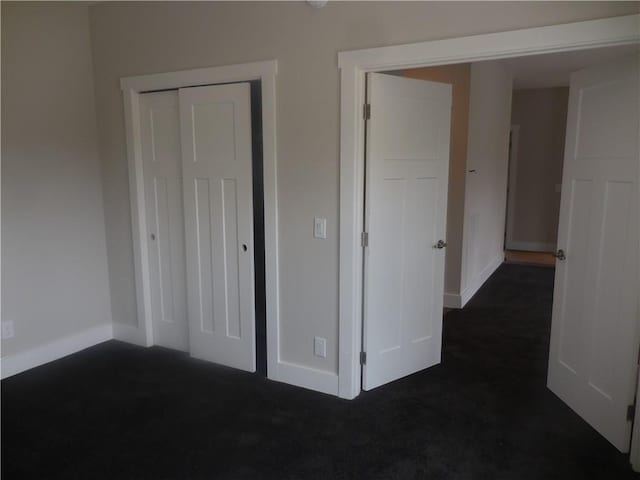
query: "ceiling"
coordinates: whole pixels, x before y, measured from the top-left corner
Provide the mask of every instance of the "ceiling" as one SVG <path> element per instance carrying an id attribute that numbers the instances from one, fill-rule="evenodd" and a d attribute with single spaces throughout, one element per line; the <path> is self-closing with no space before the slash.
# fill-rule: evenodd
<path id="1" fill-rule="evenodd" d="M 591 65 L 604 62 L 628 55 L 640 54 L 640 44 L 600 48 L 559 53 L 510 58 L 502 61 L 514 72 L 514 89 L 545 88 L 563 86 L 568 86 L 571 73 Z"/>

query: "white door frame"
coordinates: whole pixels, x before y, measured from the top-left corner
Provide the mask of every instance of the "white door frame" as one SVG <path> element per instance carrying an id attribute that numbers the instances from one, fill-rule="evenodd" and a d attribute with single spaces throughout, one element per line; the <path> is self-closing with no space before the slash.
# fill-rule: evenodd
<path id="1" fill-rule="evenodd" d="M 515 205 L 517 181 L 518 159 L 519 137 L 520 125 L 511 125 L 510 147 L 509 151 L 508 184 L 507 207 L 507 216 L 505 224 L 505 250 L 510 249 L 513 242 L 513 225 L 515 217 Z"/>
<path id="2" fill-rule="evenodd" d="M 364 79 L 367 72 L 390 70 L 497 59 L 600 47 L 640 43 L 640 15 L 629 15 L 582 22 L 401 45 L 340 52 L 337 58 L 341 74 L 340 121 L 340 238 L 339 283 L 339 397 L 354 399 L 361 391 L 359 354 L 361 347 L 362 297 L 362 249 L 360 243 L 364 203 L 364 123 L 362 110 L 365 99 Z"/>
<path id="3" fill-rule="evenodd" d="M 182 88 L 202 85 L 261 80 L 262 108 L 264 200 L 266 314 L 267 332 L 267 370 L 269 379 L 280 380 L 278 373 L 279 355 L 279 337 L 278 332 L 279 316 L 278 249 L 277 170 L 276 132 L 276 88 L 277 60 L 249 63 L 121 78 L 120 85 L 123 92 L 132 223 L 138 327 L 114 324 L 114 338 L 146 346 L 154 345 L 151 311 L 150 274 L 148 252 L 148 238 L 145 203 L 139 102 L 140 94 L 147 91 Z"/>

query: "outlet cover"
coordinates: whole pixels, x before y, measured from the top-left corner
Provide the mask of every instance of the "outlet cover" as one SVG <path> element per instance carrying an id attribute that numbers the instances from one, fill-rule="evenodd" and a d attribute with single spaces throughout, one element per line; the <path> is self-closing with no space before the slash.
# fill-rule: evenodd
<path id="1" fill-rule="evenodd" d="M 319 357 L 326 358 L 326 339 L 321 337 L 314 337 L 314 354 Z"/>
<path id="2" fill-rule="evenodd" d="M 12 321 L 5 321 L 1 322 L 1 338 L 4 339 L 8 339 L 14 337 L 15 333 L 14 326 L 14 322 Z"/>

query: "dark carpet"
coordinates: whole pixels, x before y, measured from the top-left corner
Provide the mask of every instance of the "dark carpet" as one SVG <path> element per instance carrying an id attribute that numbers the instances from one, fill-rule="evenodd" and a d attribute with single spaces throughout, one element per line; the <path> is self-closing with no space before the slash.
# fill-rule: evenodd
<path id="1" fill-rule="evenodd" d="M 553 269 L 503 264 L 465 310 L 450 311 L 445 318 L 443 364 L 364 394 L 354 401 L 346 401 L 191 359 L 187 355 L 159 348 L 146 349 L 112 341 L 2 381 L 2 479 L 298 479 L 635 479 L 627 459 L 545 388 L 553 279 Z"/>

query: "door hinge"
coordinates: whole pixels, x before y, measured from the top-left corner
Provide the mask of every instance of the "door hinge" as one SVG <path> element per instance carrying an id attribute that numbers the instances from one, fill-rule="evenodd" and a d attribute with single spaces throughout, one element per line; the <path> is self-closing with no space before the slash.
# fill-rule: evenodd
<path id="1" fill-rule="evenodd" d="M 636 405 L 634 404 L 630 405 L 628 405 L 627 410 L 627 421 L 634 421 L 635 415 Z"/>
<path id="2" fill-rule="evenodd" d="M 366 352 L 362 351 L 361 353 L 360 351 L 360 363 L 361 365 L 365 365 L 366 363 Z"/>
<path id="3" fill-rule="evenodd" d="M 361 235 L 361 246 L 364 247 L 368 247 L 369 239 L 369 237 L 368 232 L 362 232 Z"/>
<path id="4" fill-rule="evenodd" d="M 363 105 L 363 117 L 365 120 L 369 120 L 371 117 L 371 104 L 367 103 Z"/>

